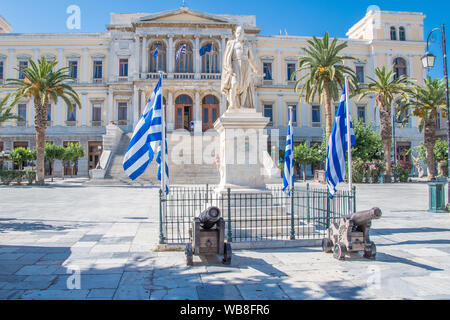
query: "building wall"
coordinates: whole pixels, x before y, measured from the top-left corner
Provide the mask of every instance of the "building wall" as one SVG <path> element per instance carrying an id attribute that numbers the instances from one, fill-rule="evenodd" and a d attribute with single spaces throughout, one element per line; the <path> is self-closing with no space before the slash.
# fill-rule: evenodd
<path id="1" fill-rule="evenodd" d="M 288 118 L 288 104 L 296 104 L 297 120 L 294 133 L 296 141 L 320 141 L 325 120 L 325 110 L 321 107 L 321 127 L 312 127 L 312 105 L 320 105 L 317 101 L 311 105 L 300 99 L 293 89 L 293 82 L 287 79 L 287 63 L 297 63 L 298 57 L 304 54 L 303 49 L 311 37 L 291 36 L 259 36 L 254 16 L 234 16 L 210 15 L 186 9 L 180 9 L 160 14 L 114 14 L 106 33 L 70 34 L 0 34 L 0 59 L 4 64 L 4 79 L 18 76 L 16 69 L 20 60 L 29 58 L 35 61 L 43 56 L 58 60 L 58 68 L 67 67 L 71 60 L 78 61 L 78 79 L 72 85 L 79 94 L 82 106 L 77 111 L 77 122 L 73 125 L 67 122 L 67 106 L 61 101 L 52 107 L 51 122 L 47 132 L 49 139 L 54 138 L 56 143 L 73 140 L 82 142 L 86 150 L 85 165 L 80 166 L 80 175 L 87 175 L 87 141 L 101 141 L 106 125 L 112 121 L 118 124 L 118 103 L 127 102 L 127 122 L 119 125 L 125 131 L 132 131 L 159 77 L 158 73 L 151 73 L 149 67 L 150 47 L 156 40 L 165 43 L 167 57 L 164 84 L 164 94 L 166 101 L 168 130 L 175 130 L 175 99 L 183 93 L 192 99 L 193 109 L 194 133 L 202 132 L 202 98 L 210 93 L 219 99 L 220 114 L 226 111 L 226 100 L 220 91 L 220 74 L 202 74 L 199 50 L 206 42 L 214 42 L 218 48 L 219 67 L 227 40 L 233 38 L 233 31 L 237 24 L 243 24 L 249 41 L 254 45 L 254 53 L 261 72 L 264 61 L 272 63 L 272 81 L 257 80 L 256 85 L 256 110 L 263 112 L 264 104 L 272 104 L 273 123 L 268 129 L 279 129 L 280 143 L 284 143 Z M 374 76 L 373 68 L 385 66 L 391 69 L 394 58 L 401 57 L 406 61 L 408 75 L 422 82 L 424 74 L 421 66 L 420 57 L 426 47 L 423 38 L 423 13 L 371 11 L 347 33 L 348 38 L 338 39 L 349 43 L 343 53 L 356 59 L 344 63 L 354 69 L 357 65 L 364 66 L 365 81 Z M 34 142 L 34 113 L 32 101 L 24 99 L 21 103 L 27 104 L 27 120 L 25 125 L 18 125 L 17 121 L 12 120 L 0 125 L 0 141 L 5 141 L 5 150 L 14 141 L 26 138 Z M 175 55 L 179 41 L 188 41 L 193 48 L 193 72 L 188 74 L 175 73 Z M 357 115 L 357 106 L 365 106 L 367 123 L 373 122 L 375 128 L 379 128 L 379 118 L 374 99 L 366 98 L 360 102 L 355 99 L 351 102 L 353 115 Z M 397 130 L 400 139 L 418 144 L 421 138 L 417 128 L 417 121 L 413 120 L 410 128 Z M 102 121 L 99 126 L 92 126 L 92 103 L 100 103 L 102 107 Z M 103 80 L 93 82 L 93 60 L 103 60 Z M 406 29 L 406 41 L 390 40 L 390 26 L 395 26 L 397 33 L 401 25 Z M 128 77 L 119 77 L 119 59 L 128 59 Z M 0 95 L 10 92 L 12 88 L 1 88 Z"/>

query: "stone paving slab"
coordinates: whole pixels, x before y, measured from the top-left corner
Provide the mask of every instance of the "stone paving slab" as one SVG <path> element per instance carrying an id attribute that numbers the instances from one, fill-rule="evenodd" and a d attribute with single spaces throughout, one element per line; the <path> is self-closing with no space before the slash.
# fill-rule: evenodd
<path id="1" fill-rule="evenodd" d="M 51 189 L 33 188 L 20 189 L 0 187 L 1 204 L 0 211 L 0 299 L 263 299 L 450 299 L 450 213 L 438 214 L 427 212 L 427 186 L 423 184 L 398 184 L 394 185 L 357 185 L 357 209 L 365 209 L 380 205 L 384 217 L 372 223 L 371 238 L 377 245 L 377 260 L 366 260 L 359 254 L 353 254 L 345 261 L 337 261 L 329 254 L 322 253 L 320 247 L 251 249 L 234 250 L 231 266 L 222 265 L 220 257 L 194 258 L 194 266 L 186 267 L 184 252 L 155 252 L 158 242 L 158 211 L 157 189 L 146 188 L 78 186 L 71 188 L 72 196 L 77 199 L 77 206 L 68 207 L 65 202 L 53 199 L 64 199 L 66 188 L 56 187 Z M 74 270 L 79 270 L 80 289 L 68 289 L 68 278 L 74 280 Z M 130 209 L 127 198 L 143 205 Z M 30 202 L 16 205 L 19 198 Z"/>

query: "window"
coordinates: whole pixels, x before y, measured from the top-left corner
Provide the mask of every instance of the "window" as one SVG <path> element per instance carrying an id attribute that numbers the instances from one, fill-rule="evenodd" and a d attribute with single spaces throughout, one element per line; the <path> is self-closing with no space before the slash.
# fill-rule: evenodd
<path id="1" fill-rule="evenodd" d="M 153 43 L 150 48 L 149 57 L 149 66 L 150 72 L 155 73 L 159 71 L 166 71 L 166 48 L 163 42 L 159 41 Z M 156 50 L 158 50 L 158 54 L 156 58 L 155 59 L 154 54 Z"/>
<path id="2" fill-rule="evenodd" d="M 288 122 L 290 119 L 290 114 L 289 107 L 293 106 L 292 107 L 293 121 L 293 123 L 297 123 L 297 112 L 296 108 L 297 106 L 293 104 L 294 105 L 288 105 Z"/>
<path id="3" fill-rule="evenodd" d="M 264 104 L 264 117 L 268 117 L 270 119 L 270 123 L 273 123 L 273 112 L 272 105 L 270 105 L 266 104 L 265 106 Z"/>
<path id="4" fill-rule="evenodd" d="M 103 78 L 103 61 L 99 60 L 95 60 L 94 62 L 93 60 L 93 78 L 94 80 L 98 80 Z"/>
<path id="5" fill-rule="evenodd" d="M 296 67 L 295 63 L 288 63 L 287 66 L 287 81 L 294 81 L 296 80 L 294 76 L 294 79 L 291 79 L 292 76 L 295 71 Z"/>
<path id="6" fill-rule="evenodd" d="M 265 74 L 264 76 L 264 80 L 272 80 L 272 63 L 270 62 L 264 62 L 263 65 L 263 73 Z"/>
<path id="7" fill-rule="evenodd" d="M 74 79 L 77 79 L 78 77 L 78 61 L 69 61 L 69 76 Z"/>
<path id="8" fill-rule="evenodd" d="M 21 70 L 28 67 L 28 61 L 19 61 L 19 79 L 23 80 L 25 78 L 23 74 L 20 70 Z"/>
<path id="9" fill-rule="evenodd" d="M 25 104 L 18 104 L 18 117 L 19 115 L 20 119 L 17 120 L 19 121 L 26 121 L 26 117 L 27 105 Z"/>
<path id="10" fill-rule="evenodd" d="M 95 104 L 92 104 L 92 121 L 101 121 L 102 117 L 101 116 L 102 108 L 101 104 L 97 103 L 93 103 Z"/>
<path id="11" fill-rule="evenodd" d="M 51 121 L 52 105 L 50 104 L 48 104 L 47 109 L 48 110 L 47 115 L 47 121 Z"/>
<path id="12" fill-rule="evenodd" d="M 405 41 L 406 39 L 405 29 L 404 27 L 400 27 L 399 30 L 399 40 L 401 41 Z"/>
<path id="13" fill-rule="evenodd" d="M 406 68 L 406 63 L 404 59 L 402 58 L 396 58 L 395 60 L 394 58 L 394 63 L 393 67 L 395 75 L 394 76 L 395 80 L 396 79 L 403 75 L 407 75 Z"/>
<path id="14" fill-rule="evenodd" d="M 356 67 L 356 75 L 358 82 L 363 83 L 364 83 L 364 77 L 365 79 L 364 70 L 364 66 L 359 66 L 361 65 L 357 66 Z"/>
<path id="15" fill-rule="evenodd" d="M 391 27 L 390 30 L 390 36 L 391 40 L 397 40 L 396 32 L 396 28 L 395 27 Z"/>
<path id="16" fill-rule="evenodd" d="M 193 52 L 192 47 L 190 43 L 182 42 L 177 45 L 175 53 L 175 61 L 176 65 L 175 72 L 178 73 L 193 73 Z M 186 49 L 184 54 L 180 54 L 178 59 L 176 59 L 176 53 L 178 53 L 180 49 L 185 43 L 186 45 Z"/>
<path id="17" fill-rule="evenodd" d="M 202 73 L 219 73 L 219 54 L 217 46 L 213 43 L 209 43 L 210 46 L 211 44 L 211 50 L 210 52 L 206 52 L 205 54 L 201 56 L 202 60 Z M 205 44 L 203 46 L 207 45 L 209 44 Z"/>
<path id="18" fill-rule="evenodd" d="M 67 115 L 67 121 L 76 121 L 76 111 L 77 107 L 75 103 L 70 110 L 69 106 L 68 108 Z"/>
<path id="19" fill-rule="evenodd" d="M 120 59 L 119 62 L 119 76 L 122 77 L 127 77 L 128 75 L 128 59 Z"/>
<path id="20" fill-rule="evenodd" d="M 365 108 L 366 110 L 365 106 L 358 106 L 357 108 L 357 112 L 358 120 L 363 121 L 361 122 L 366 123 L 366 113 Z"/>
<path id="21" fill-rule="evenodd" d="M 127 119 L 127 103 L 125 102 L 119 102 L 118 107 L 118 120 L 121 121 L 126 121 Z"/>
<path id="22" fill-rule="evenodd" d="M 320 106 L 312 106 L 312 122 L 313 124 L 317 123 L 316 124 L 321 122 L 320 117 Z"/>
<path id="23" fill-rule="evenodd" d="M 217 109 L 213 108 L 212 111 L 212 123 L 216 123 L 215 122 L 217 119 Z"/>
<path id="24" fill-rule="evenodd" d="M 1 83 L 4 78 L 4 62 L 2 61 L 0 61 L 0 81 Z"/>

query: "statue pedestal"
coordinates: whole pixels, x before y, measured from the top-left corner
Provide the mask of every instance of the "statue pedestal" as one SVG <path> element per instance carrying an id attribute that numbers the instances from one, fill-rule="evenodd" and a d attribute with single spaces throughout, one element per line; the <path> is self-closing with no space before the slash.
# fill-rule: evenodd
<path id="1" fill-rule="evenodd" d="M 222 195 L 226 194 L 229 187 L 232 193 L 262 193 L 269 192 L 264 181 L 263 172 L 263 167 L 264 151 L 267 151 L 267 135 L 265 135 L 263 130 L 269 122 L 269 118 L 264 117 L 254 109 L 237 108 L 239 109 L 229 109 L 214 123 L 214 127 L 218 132 L 220 136 L 220 183 L 216 192 Z"/>

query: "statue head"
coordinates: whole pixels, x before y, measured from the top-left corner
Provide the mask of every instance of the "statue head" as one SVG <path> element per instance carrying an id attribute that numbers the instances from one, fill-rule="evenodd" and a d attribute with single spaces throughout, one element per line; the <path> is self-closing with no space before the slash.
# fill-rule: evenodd
<path id="1" fill-rule="evenodd" d="M 244 38 L 245 31 L 244 30 L 242 27 L 243 26 L 238 26 L 235 31 L 235 36 L 237 41 L 238 40 L 242 41 Z"/>

